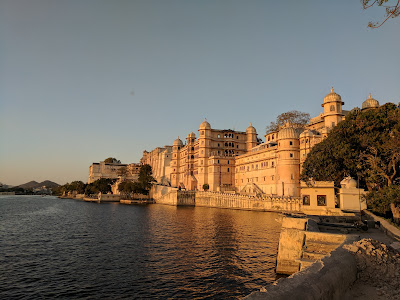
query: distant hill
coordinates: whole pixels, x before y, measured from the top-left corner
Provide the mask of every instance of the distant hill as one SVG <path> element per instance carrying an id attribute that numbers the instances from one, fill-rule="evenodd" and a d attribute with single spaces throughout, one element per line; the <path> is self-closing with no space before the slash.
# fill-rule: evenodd
<path id="1" fill-rule="evenodd" d="M 44 181 L 39 183 L 35 181 L 31 181 L 27 183 L 19 185 L 18 187 L 20 187 L 26 189 L 38 188 L 44 186 L 45 186 L 48 188 L 55 188 L 59 186 L 61 186 L 60 185 L 54 182 L 47 180 Z"/>

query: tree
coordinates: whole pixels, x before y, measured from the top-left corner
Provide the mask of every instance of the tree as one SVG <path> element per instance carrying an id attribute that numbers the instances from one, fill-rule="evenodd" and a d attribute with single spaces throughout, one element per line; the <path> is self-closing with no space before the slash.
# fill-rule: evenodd
<path id="1" fill-rule="evenodd" d="M 112 157 L 109 157 L 105 159 L 104 162 L 106 163 L 110 163 L 121 164 L 121 161 L 117 159 Z"/>
<path id="2" fill-rule="evenodd" d="M 310 178 L 320 181 L 334 180 L 337 187 L 345 174 L 354 177 L 359 177 L 361 187 L 367 187 L 369 192 L 366 198 L 369 206 L 381 212 L 388 208 L 387 201 L 391 202 L 400 201 L 396 198 L 387 199 L 388 195 L 395 195 L 400 179 L 400 108 L 390 102 L 376 109 L 359 113 L 355 112 L 349 113 L 344 121 L 340 122 L 329 134 L 326 139 L 312 148 L 303 165 L 301 179 L 307 182 Z"/>
<path id="3" fill-rule="evenodd" d="M 389 18 L 394 18 L 399 16 L 400 14 L 400 0 L 368 0 L 362 0 L 362 5 L 364 10 L 375 6 L 385 7 L 385 18 L 382 22 L 378 22 L 372 23 L 374 22 L 369 22 L 368 27 L 373 28 L 378 28 L 384 24 Z M 390 3 L 392 5 L 387 5 Z"/>
<path id="4" fill-rule="evenodd" d="M 69 191 L 75 191 L 79 194 L 83 194 L 85 190 L 86 186 L 86 184 L 81 181 L 73 181 L 68 187 Z"/>
<path id="5" fill-rule="evenodd" d="M 266 127 L 266 132 L 267 134 L 271 132 L 279 130 L 279 128 L 283 126 L 287 123 L 300 127 L 303 127 L 309 122 L 310 118 L 310 114 L 294 110 L 292 111 L 286 112 L 279 115 L 278 116 L 275 122 L 271 122 L 269 123 L 271 124 Z"/>
<path id="6" fill-rule="evenodd" d="M 136 189 L 140 191 L 140 193 L 144 194 L 148 194 L 149 191 L 151 187 L 152 183 L 156 181 L 152 176 L 152 169 L 150 165 L 146 164 L 145 164 L 141 166 L 139 173 L 138 181 L 136 187 Z"/>
<path id="7" fill-rule="evenodd" d="M 86 195 L 95 194 L 100 192 L 104 194 L 111 192 L 111 185 L 114 184 L 115 180 L 116 179 L 102 178 L 101 178 L 89 184 L 85 187 L 85 193 Z"/>

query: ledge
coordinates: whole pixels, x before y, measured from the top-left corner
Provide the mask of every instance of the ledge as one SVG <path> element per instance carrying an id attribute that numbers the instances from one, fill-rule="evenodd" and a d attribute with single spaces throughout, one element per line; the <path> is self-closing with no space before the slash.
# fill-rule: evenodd
<path id="1" fill-rule="evenodd" d="M 400 230 L 388 222 L 388 221 L 381 217 L 376 216 L 376 215 L 371 212 L 367 210 L 362 211 L 365 212 L 368 217 L 372 218 L 375 222 L 379 221 L 380 223 L 380 229 L 384 232 L 389 236 L 395 239 L 400 242 Z"/>

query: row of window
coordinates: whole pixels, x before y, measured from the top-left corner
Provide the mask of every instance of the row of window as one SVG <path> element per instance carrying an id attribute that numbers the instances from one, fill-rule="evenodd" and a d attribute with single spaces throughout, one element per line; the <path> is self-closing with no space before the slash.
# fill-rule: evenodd
<path id="1" fill-rule="evenodd" d="M 326 195 L 317 195 L 317 206 L 326 206 Z M 302 197 L 302 201 L 304 206 L 310 206 L 310 195 L 303 195 Z"/>

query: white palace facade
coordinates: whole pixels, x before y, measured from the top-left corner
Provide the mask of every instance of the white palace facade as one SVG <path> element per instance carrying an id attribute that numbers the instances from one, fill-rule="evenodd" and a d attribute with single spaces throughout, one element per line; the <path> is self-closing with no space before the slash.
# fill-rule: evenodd
<path id="1" fill-rule="evenodd" d="M 332 88 L 330 93 L 325 96 L 322 104 L 323 110 L 317 117 L 312 118 L 306 126 L 302 127 L 287 124 L 278 130 L 265 135 L 266 141 L 262 143 L 258 142 L 256 129 L 251 125 L 244 131 L 226 130 L 213 129 L 207 120 L 201 123 L 198 132 L 198 137 L 192 132 L 187 135 L 185 143 L 178 137 L 171 146 L 158 147 L 151 151 L 144 151 L 141 163 L 151 165 L 155 179 L 161 184 L 188 190 L 203 190 L 207 188 L 211 191 L 234 191 L 238 193 L 258 193 L 281 196 L 300 196 L 300 174 L 301 166 L 310 150 L 327 136 L 330 130 L 343 120 L 348 112 L 342 109 L 343 103 L 340 95 L 334 92 Z M 379 102 L 370 97 L 362 103 L 362 111 L 379 107 Z"/>

